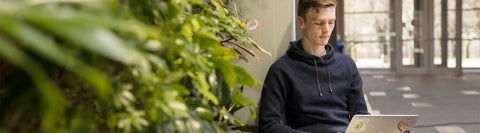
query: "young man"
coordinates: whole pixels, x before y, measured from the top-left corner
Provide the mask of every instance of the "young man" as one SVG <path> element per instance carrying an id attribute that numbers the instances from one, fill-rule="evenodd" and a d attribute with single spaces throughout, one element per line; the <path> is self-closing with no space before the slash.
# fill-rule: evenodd
<path id="1" fill-rule="evenodd" d="M 360 75 L 354 62 L 350 57 L 342 54 L 336 53 L 332 46 L 328 43 L 329 38 L 334 27 L 336 16 L 335 12 L 336 0 L 299 0 L 298 7 L 298 16 L 297 21 L 304 37 L 297 41 L 291 42 L 291 45 L 287 53 L 272 64 L 266 76 L 261 96 L 259 114 L 259 128 L 261 132 L 307 132 L 330 133 L 345 132 L 345 131 L 352 116 L 358 114 L 368 114 L 362 90 L 362 81 Z M 285 124 L 282 123 L 282 118 L 285 118 Z"/>

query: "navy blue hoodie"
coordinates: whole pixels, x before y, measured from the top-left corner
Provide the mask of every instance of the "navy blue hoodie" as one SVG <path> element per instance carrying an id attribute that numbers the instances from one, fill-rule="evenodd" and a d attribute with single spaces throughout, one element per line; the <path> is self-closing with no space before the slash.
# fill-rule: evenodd
<path id="1" fill-rule="evenodd" d="M 272 64 L 266 76 L 262 91 L 259 109 L 259 127 L 261 132 L 272 132 L 276 133 L 287 132 L 303 132 L 328 133 L 345 132 L 351 117 L 356 114 L 368 114 L 362 90 L 362 79 L 353 60 L 347 56 L 336 52 L 330 44 L 326 45 L 327 52 L 324 56 L 320 57 L 312 55 L 304 51 L 302 47 L 301 40 L 291 42 L 291 46 L 285 55 Z M 286 123 L 281 122 L 283 117 L 284 116 Z"/>

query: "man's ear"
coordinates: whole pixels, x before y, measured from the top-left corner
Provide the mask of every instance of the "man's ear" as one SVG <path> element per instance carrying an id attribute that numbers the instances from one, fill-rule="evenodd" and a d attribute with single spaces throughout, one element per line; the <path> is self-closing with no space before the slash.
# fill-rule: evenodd
<path id="1" fill-rule="evenodd" d="M 304 20 L 301 16 L 298 16 L 297 19 L 297 23 L 300 29 L 304 29 L 305 25 L 305 21 Z"/>

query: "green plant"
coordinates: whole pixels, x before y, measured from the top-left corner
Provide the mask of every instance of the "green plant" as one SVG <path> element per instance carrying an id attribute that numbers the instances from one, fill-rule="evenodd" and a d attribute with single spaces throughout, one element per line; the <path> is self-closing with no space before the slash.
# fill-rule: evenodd
<path id="1" fill-rule="evenodd" d="M 241 94 L 241 86 L 259 84 L 245 69 L 232 63 L 230 60 L 238 58 L 241 51 L 252 52 L 248 45 L 264 50 L 246 36 L 243 24 L 224 7 L 223 1 L 213 0 L 209 1 L 199 0 L 97 0 L 93 1 L 63 0 L 27 1 L 14 1 L 2 0 L 0 4 L 0 87 L 0 131 L 15 132 L 34 132 L 38 130 L 45 132 L 90 132 L 94 131 L 101 132 L 223 132 L 231 130 L 230 127 L 242 127 L 243 123 L 237 118 L 233 117 L 233 113 L 240 108 L 250 107 L 254 119 L 253 107 L 256 104 Z"/>
<path id="2" fill-rule="evenodd" d="M 211 0 L 212 5 L 215 7 L 217 13 L 215 19 L 211 19 L 217 22 L 216 18 L 218 21 L 228 20 L 220 23 L 221 31 L 217 32 L 217 36 L 220 36 L 222 40 L 221 43 L 222 45 L 233 49 L 239 54 L 241 59 L 247 61 L 246 55 L 249 55 L 258 61 L 259 59 L 253 50 L 250 49 L 249 46 L 252 46 L 261 52 L 271 56 L 271 54 L 258 45 L 254 40 L 247 36 L 246 29 L 244 22 L 240 22 L 240 20 L 237 20 L 242 18 L 241 11 L 237 8 L 235 0 L 223 0 L 223 2 L 220 0 Z M 237 28 L 230 26 L 236 23 L 241 25 L 241 31 Z M 233 21 L 227 21 L 229 20 L 235 20 Z M 211 23 L 214 24 L 216 23 Z"/>

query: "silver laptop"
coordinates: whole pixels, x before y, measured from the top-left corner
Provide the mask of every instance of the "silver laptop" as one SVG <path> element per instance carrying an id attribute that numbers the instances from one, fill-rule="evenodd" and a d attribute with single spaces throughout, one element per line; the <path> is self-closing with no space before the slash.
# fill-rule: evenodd
<path id="1" fill-rule="evenodd" d="M 346 131 L 346 133 L 412 133 L 412 130 L 419 116 L 417 115 L 355 115 L 350 122 Z"/>

